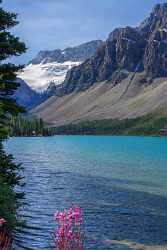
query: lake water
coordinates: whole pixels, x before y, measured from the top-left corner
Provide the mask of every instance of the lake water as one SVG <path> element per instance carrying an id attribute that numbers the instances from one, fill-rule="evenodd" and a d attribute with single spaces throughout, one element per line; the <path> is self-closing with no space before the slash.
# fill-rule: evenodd
<path id="1" fill-rule="evenodd" d="M 85 214 L 85 244 L 84 249 L 95 250 L 103 250 L 112 249 L 116 250 L 139 249 L 153 250 L 162 249 L 167 249 L 167 138 L 145 137 L 125 137 L 95 136 L 54 136 L 56 137 L 22 138 L 11 138 L 5 144 L 7 151 L 13 154 L 17 162 L 23 162 L 26 186 L 23 188 L 26 194 L 26 201 L 28 205 L 24 207 L 20 213 L 27 221 L 27 226 L 20 232 L 18 244 L 15 250 L 26 249 L 37 250 L 50 249 L 49 245 L 52 241 L 51 235 L 56 225 L 52 216 L 57 209 L 61 210 L 75 204 L 83 207 Z"/>

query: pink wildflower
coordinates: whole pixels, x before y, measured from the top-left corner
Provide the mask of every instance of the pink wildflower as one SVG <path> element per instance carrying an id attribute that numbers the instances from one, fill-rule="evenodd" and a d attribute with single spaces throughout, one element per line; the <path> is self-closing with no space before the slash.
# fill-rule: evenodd
<path id="1" fill-rule="evenodd" d="M 54 239 L 56 246 L 58 250 L 73 250 L 71 249 L 83 250 L 83 235 L 82 231 L 83 223 L 83 209 L 79 207 L 71 207 L 71 208 L 62 212 L 57 211 L 54 215 L 55 220 L 58 222 L 58 227 L 55 233 L 54 234 Z"/>

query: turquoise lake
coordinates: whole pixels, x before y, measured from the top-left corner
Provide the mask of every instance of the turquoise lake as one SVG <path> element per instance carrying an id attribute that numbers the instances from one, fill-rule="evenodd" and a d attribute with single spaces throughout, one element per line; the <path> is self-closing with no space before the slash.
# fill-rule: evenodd
<path id="1" fill-rule="evenodd" d="M 52 234 L 56 226 L 53 215 L 57 209 L 61 210 L 69 207 L 74 204 L 83 207 L 85 214 L 85 242 L 84 249 L 95 250 L 105 250 L 112 249 L 116 250 L 139 249 L 151 249 L 156 250 L 163 246 L 167 248 L 167 138 L 159 137 L 85 136 L 56 136 L 54 137 L 12 138 L 5 142 L 5 147 L 8 153 L 12 153 L 17 163 L 22 163 L 24 169 L 24 173 L 26 185 L 23 188 L 25 192 L 27 205 L 19 212 L 27 222 L 27 226 L 18 234 L 16 241 L 16 250 L 24 249 L 35 250 L 51 249 L 52 241 Z"/>

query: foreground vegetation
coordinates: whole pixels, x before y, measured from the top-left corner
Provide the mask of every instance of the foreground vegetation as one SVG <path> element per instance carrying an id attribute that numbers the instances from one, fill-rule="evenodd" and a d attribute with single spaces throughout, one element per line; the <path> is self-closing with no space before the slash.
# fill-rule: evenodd
<path id="1" fill-rule="evenodd" d="M 105 120 L 95 121 L 83 122 L 76 124 L 71 124 L 58 127 L 54 129 L 54 134 L 69 135 L 103 135 L 158 135 L 167 135 L 167 117 L 159 117 L 156 115 L 149 115 L 145 116 L 133 119 L 128 119 L 120 120 L 116 119 L 110 120 Z"/>
<path id="2" fill-rule="evenodd" d="M 58 250 L 73 250 L 71 249 L 79 250 L 83 250 L 84 248 L 84 226 L 83 228 L 84 220 L 84 216 L 83 209 L 77 206 L 74 206 L 61 212 L 57 211 L 54 216 L 56 221 L 58 225 L 53 235 L 54 242 L 55 244 L 55 248 Z"/>
<path id="3" fill-rule="evenodd" d="M 18 207 L 22 204 L 24 194 L 16 191 L 16 187 L 22 185 L 22 178 L 20 174 L 21 166 L 14 163 L 13 158 L 11 155 L 6 154 L 3 147 L 3 141 L 7 139 L 9 134 L 9 128 L 10 118 L 12 115 L 16 115 L 24 110 L 16 104 L 16 102 L 11 98 L 18 86 L 16 82 L 16 72 L 22 67 L 9 63 L 5 63 L 5 60 L 13 56 L 17 56 L 26 51 L 25 44 L 19 41 L 19 38 L 10 33 L 9 30 L 17 24 L 17 18 L 16 14 L 7 12 L 0 8 L 0 221 L 5 223 L 5 228 L 3 223 L 0 224 L 0 249 L 11 249 L 11 241 L 7 241 L 6 239 L 10 239 L 13 232 L 20 223 L 18 218 L 17 211 Z M 0 0 L 0 5 L 2 1 Z M 6 248 L 6 243 L 8 245 Z"/>

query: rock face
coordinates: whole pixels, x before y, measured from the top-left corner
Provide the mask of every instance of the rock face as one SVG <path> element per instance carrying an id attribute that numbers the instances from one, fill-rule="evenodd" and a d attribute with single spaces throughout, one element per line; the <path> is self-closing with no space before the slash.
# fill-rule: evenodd
<path id="1" fill-rule="evenodd" d="M 59 49 L 58 49 L 51 51 L 40 51 L 39 53 L 30 63 L 34 64 L 38 64 L 42 62 L 44 63 L 55 62 L 62 63 L 68 61 L 78 62 L 79 61 L 83 61 L 90 57 L 90 56 L 94 54 L 97 49 L 103 42 L 100 40 L 96 40 L 94 41 L 88 42 L 75 47 L 70 47 L 63 50 Z"/>
<path id="2" fill-rule="evenodd" d="M 64 94 L 68 94 L 76 90 L 84 90 L 90 87 L 94 83 L 109 80 L 113 80 L 113 82 L 120 82 L 116 79 L 122 79 L 123 73 L 128 72 L 139 72 L 144 71 L 146 76 L 153 78 L 162 76 L 167 77 L 167 4 L 157 4 L 155 7 L 149 18 L 142 22 L 140 26 L 135 28 L 128 27 L 115 29 L 109 36 L 106 42 L 102 44 L 102 45 L 93 56 L 80 65 L 71 69 L 68 73 L 63 84 Z"/>
<path id="3" fill-rule="evenodd" d="M 77 67 L 72 68 L 72 70 L 68 72 L 67 76 L 65 80 L 64 85 L 65 93 L 70 93 L 75 89 L 79 90 L 83 90 L 91 86 L 93 83 L 108 80 L 110 80 L 115 72 L 118 71 L 122 74 L 122 70 L 133 71 L 137 70 L 141 70 L 143 66 L 142 63 L 143 56 L 145 44 L 143 37 L 137 30 L 130 27 L 125 28 L 117 29 L 110 34 L 106 42 L 99 48 L 94 56 L 87 60 L 82 64 Z"/>
<path id="4" fill-rule="evenodd" d="M 167 76 L 167 5 L 166 3 L 164 4 L 160 4 L 156 5 L 154 9 L 149 18 L 144 21 L 139 27 L 139 31 L 143 33 L 147 40 L 144 57 L 144 67 L 147 73 L 153 77 L 162 76 Z"/>
<path id="5" fill-rule="evenodd" d="M 144 59 L 144 66 L 145 70 L 148 74 L 149 75 L 154 78 L 155 77 L 166 77 L 167 75 L 167 30 L 165 30 L 161 29 L 163 30 L 158 30 L 153 34 L 151 38 L 150 38 L 145 50 Z"/>

